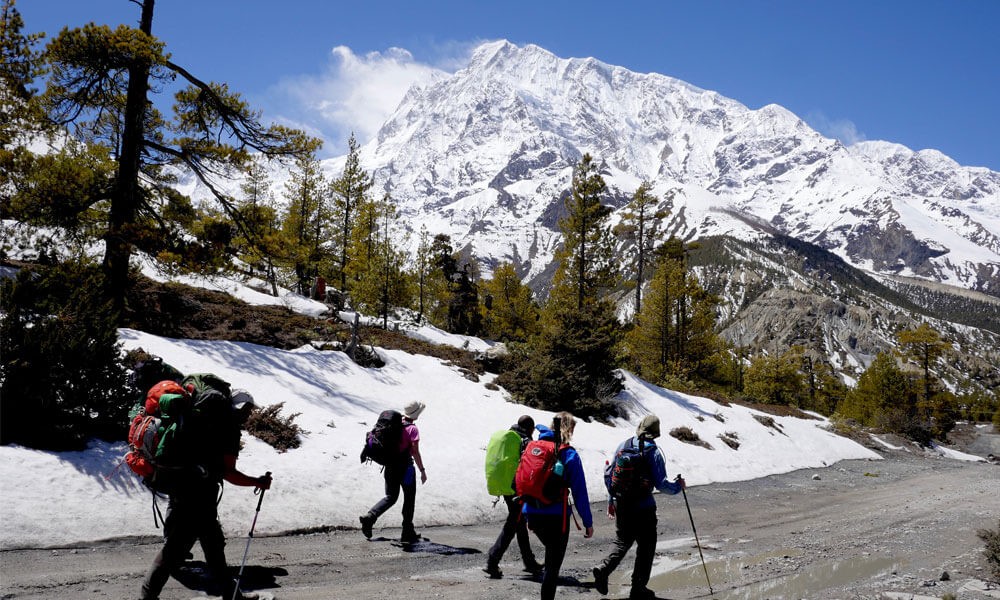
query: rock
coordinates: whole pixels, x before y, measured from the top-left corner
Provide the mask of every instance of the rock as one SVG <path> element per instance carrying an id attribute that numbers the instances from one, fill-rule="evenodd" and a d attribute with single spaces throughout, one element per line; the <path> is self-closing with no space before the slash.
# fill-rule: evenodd
<path id="1" fill-rule="evenodd" d="M 817 481 L 821 480 L 821 478 L 819 474 L 815 474 L 812 476 L 812 480 Z"/>

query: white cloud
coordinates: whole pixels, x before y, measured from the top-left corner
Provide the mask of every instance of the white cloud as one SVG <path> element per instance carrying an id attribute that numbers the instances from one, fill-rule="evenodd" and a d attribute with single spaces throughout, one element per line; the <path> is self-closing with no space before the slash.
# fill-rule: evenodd
<path id="1" fill-rule="evenodd" d="M 325 140 L 324 154 L 339 154 L 346 150 L 346 139 L 353 131 L 361 144 L 372 139 L 386 119 L 390 116 L 411 86 L 427 84 L 449 73 L 441 68 L 417 61 L 409 51 L 401 48 L 391 48 L 383 52 L 371 52 L 361 56 L 345 46 L 337 46 L 331 50 L 331 60 L 324 72 L 317 75 L 305 75 L 286 78 L 272 90 L 270 103 L 280 107 L 275 118 L 282 122 L 301 128 Z M 453 68 L 462 60 L 454 57 L 441 63 Z M 468 57 L 465 47 L 456 46 L 454 50 L 461 50 Z"/>
<path id="2" fill-rule="evenodd" d="M 848 119 L 831 119 L 822 113 L 816 112 L 810 114 L 807 120 L 813 128 L 824 135 L 841 141 L 844 145 L 849 146 L 858 142 L 864 141 L 868 138 L 863 132 L 859 131 L 854 122 Z"/>

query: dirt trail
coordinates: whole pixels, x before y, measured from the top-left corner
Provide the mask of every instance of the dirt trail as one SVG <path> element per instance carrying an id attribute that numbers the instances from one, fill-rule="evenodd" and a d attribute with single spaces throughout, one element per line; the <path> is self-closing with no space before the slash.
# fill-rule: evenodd
<path id="1" fill-rule="evenodd" d="M 716 598 L 815 598 L 939 598 L 950 591 L 961 600 L 1000 597 L 966 589 L 986 574 L 976 529 L 996 527 L 1000 513 L 1000 466 L 921 457 L 900 451 L 884 461 L 846 461 L 825 469 L 807 470 L 745 482 L 709 485 L 690 489 L 688 495 Z M 422 531 L 427 541 L 411 552 L 392 543 L 399 529 L 376 530 L 374 541 L 366 541 L 356 530 L 254 539 L 244 579 L 251 589 L 269 590 L 281 600 L 379 599 L 391 594 L 395 597 L 455 599 L 537 598 L 538 584 L 521 571 L 515 544 L 505 557 L 503 580 L 488 580 L 482 572 L 486 551 L 499 531 L 497 524 L 428 528 Z M 114 541 L 71 548 L 0 552 L 0 599 L 135 598 L 143 574 L 159 545 L 153 541 Z M 652 585 L 659 598 L 683 599 L 709 593 L 682 496 L 659 496 L 659 544 Z M 595 504 L 596 534 L 590 541 L 573 531 L 557 598 L 601 598 L 590 585 L 590 569 L 610 548 L 614 525 L 603 516 L 603 504 Z M 172 579 L 161 598 L 168 600 L 200 597 L 196 562 L 183 574 L 187 587 Z M 610 599 L 627 597 L 631 554 L 611 579 Z M 246 539 L 232 539 L 227 551 L 231 561 L 238 564 Z M 398 515 L 398 509 L 384 522 L 391 524 Z M 940 581 L 946 570 L 950 580 Z M 417 522 L 421 509 L 418 493 Z"/>

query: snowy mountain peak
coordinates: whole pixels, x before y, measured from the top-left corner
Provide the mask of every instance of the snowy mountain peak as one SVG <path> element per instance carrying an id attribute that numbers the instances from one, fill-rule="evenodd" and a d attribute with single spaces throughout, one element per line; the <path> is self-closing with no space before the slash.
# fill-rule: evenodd
<path id="1" fill-rule="evenodd" d="M 785 233 L 831 250 L 852 264 L 878 272 L 919 277 L 1000 295 L 1000 172 L 963 167 L 936 151 L 913 151 L 895 144 L 868 141 L 849 148 L 816 132 L 790 111 L 774 103 L 752 111 L 738 102 L 657 73 L 640 74 L 590 58 L 560 58 L 542 48 L 499 40 L 478 46 L 467 67 L 422 88 L 413 88 L 362 155 L 365 165 L 398 202 L 409 226 L 450 235 L 456 247 L 467 247 L 488 267 L 509 260 L 533 278 L 546 273 L 559 239 L 560 195 L 567 190 L 573 166 L 585 152 L 604 162 L 611 206 L 622 207 L 644 179 L 658 190 L 684 189 L 675 199 L 673 230 L 688 237 L 722 234 L 748 239 L 762 234 L 740 220 L 721 218 L 711 207 L 724 206 Z M 689 203 L 696 189 L 708 194 L 711 202 Z"/>

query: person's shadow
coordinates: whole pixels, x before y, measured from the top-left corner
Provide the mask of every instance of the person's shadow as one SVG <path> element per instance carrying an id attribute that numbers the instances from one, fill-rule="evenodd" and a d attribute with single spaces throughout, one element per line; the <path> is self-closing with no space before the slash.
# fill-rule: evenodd
<path id="1" fill-rule="evenodd" d="M 211 576 L 205 563 L 201 561 L 188 561 L 176 569 L 172 574 L 181 584 L 190 589 L 205 592 L 211 595 L 220 595 L 225 591 L 218 588 L 218 583 Z M 280 567 L 267 567 L 255 565 L 246 565 L 243 570 L 239 585 L 240 589 L 244 591 L 271 589 L 281 587 L 276 578 L 287 576 L 289 571 Z M 231 580 L 235 580 L 239 574 L 239 567 L 229 566 L 229 576 Z"/>

